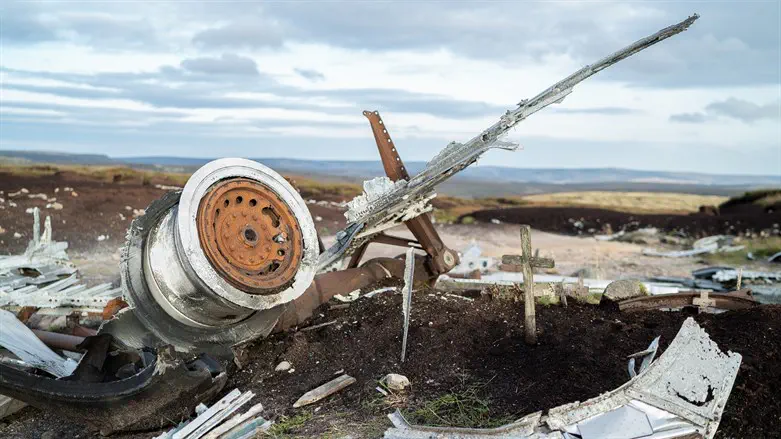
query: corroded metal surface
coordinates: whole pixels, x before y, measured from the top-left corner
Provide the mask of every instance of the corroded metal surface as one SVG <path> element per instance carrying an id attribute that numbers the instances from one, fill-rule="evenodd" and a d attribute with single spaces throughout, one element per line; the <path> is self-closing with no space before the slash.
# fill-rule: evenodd
<path id="1" fill-rule="evenodd" d="M 286 204 L 272 191 L 261 183 L 244 178 L 218 182 L 201 201 L 197 218 L 198 232 L 201 245 L 213 267 L 236 287 L 251 294 L 271 294 L 284 287 L 293 279 L 300 265 L 302 253 L 302 238 L 298 221 Z"/>

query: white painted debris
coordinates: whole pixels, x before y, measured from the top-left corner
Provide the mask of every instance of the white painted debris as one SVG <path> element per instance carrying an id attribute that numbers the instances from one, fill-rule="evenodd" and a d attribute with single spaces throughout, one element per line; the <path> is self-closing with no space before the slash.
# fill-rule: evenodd
<path id="1" fill-rule="evenodd" d="M 471 279 L 451 278 L 446 275 L 440 276 L 435 285 L 435 289 L 455 291 L 468 291 L 481 290 L 487 287 L 496 286 L 504 288 L 510 288 L 519 283 L 523 283 L 523 273 L 511 272 L 495 272 L 483 275 L 480 279 Z M 682 291 L 690 290 L 691 288 L 679 283 L 661 282 L 642 282 L 650 295 L 667 294 L 672 294 Z M 546 283 L 553 284 L 578 284 L 580 280 L 576 277 L 555 275 L 534 274 L 534 284 Z M 589 293 L 601 294 L 613 280 L 605 279 L 588 279 L 583 279 L 583 285 L 588 288 Z M 539 291 L 535 290 L 535 297 L 552 294 L 546 288 Z"/>
<path id="2" fill-rule="evenodd" d="M 296 401 L 293 405 L 294 408 L 305 406 L 319 401 L 355 383 L 356 379 L 346 374 L 344 374 L 306 393 Z"/>
<path id="3" fill-rule="evenodd" d="M 131 206 L 127 205 L 124 208 L 126 209 L 124 210 L 131 211 L 134 209 Z"/>
<path id="4" fill-rule="evenodd" d="M 279 372 L 284 371 L 286 371 L 292 368 L 292 364 L 290 362 L 286 361 L 282 361 L 275 367 L 275 371 Z"/>
<path id="5" fill-rule="evenodd" d="M 747 279 L 754 280 L 758 279 L 772 281 L 781 281 L 781 272 L 771 272 L 749 271 L 742 271 L 742 279 L 745 280 Z M 723 269 L 725 270 L 720 270 L 713 275 L 712 279 L 719 282 L 726 282 L 736 280 L 739 275 L 739 271 L 734 269 Z"/>
<path id="6" fill-rule="evenodd" d="M 364 192 L 347 203 L 348 211 L 344 214 L 348 222 L 353 222 L 357 220 L 367 212 L 370 206 L 385 196 L 392 193 L 400 188 L 406 187 L 408 181 L 402 179 L 394 182 L 384 175 L 373 179 L 364 181 L 363 186 Z"/>
<path id="7" fill-rule="evenodd" d="M 382 378 L 381 382 L 387 387 L 392 390 L 401 391 L 412 384 L 406 376 L 398 374 L 391 373 Z"/>
<path id="8" fill-rule="evenodd" d="M 394 291 L 398 288 L 394 287 L 385 287 L 370 292 L 365 294 L 364 295 L 363 297 L 367 298 L 371 298 L 379 294 L 390 291 Z"/>
<path id="9" fill-rule="evenodd" d="M 528 415 L 510 424 L 490 429 L 414 426 L 409 424 L 398 411 L 388 416 L 395 426 L 385 431 L 385 439 L 419 439 L 435 437 L 439 439 L 505 438 L 528 439 L 561 439 L 566 438 L 597 439 L 617 438 L 628 439 L 692 437 L 699 434 L 706 439 L 712 439 L 716 432 L 726 401 L 730 394 L 741 362 L 741 355 L 734 353 L 724 353 L 690 317 L 684 323 L 673 341 L 662 356 L 621 387 L 581 403 L 577 402 Z M 643 354 L 653 352 L 656 339 Z"/>
<path id="10" fill-rule="evenodd" d="M 734 237 L 723 235 L 716 235 L 697 240 L 692 244 L 693 249 L 677 251 L 660 251 L 652 249 L 643 249 L 642 254 L 649 256 L 676 258 L 694 256 L 702 254 L 717 253 L 732 252 L 739 251 L 745 248 L 744 246 L 733 246 L 732 244 Z"/>
<path id="11" fill-rule="evenodd" d="M 108 239 L 108 235 L 100 235 L 95 239 L 100 242 L 104 241 Z"/>
<path id="12" fill-rule="evenodd" d="M 445 293 L 445 296 L 448 297 L 459 299 L 469 302 L 474 302 L 474 299 L 467 297 L 450 293 Z"/>
<path id="13" fill-rule="evenodd" d="M 14 238 L 18 239 L 22 237 L 21 233 L 15 232 L 13 236 L 14 236 Z"/>
<path id="14" fill-rule="evenodd" d="M 238 389 L 234 389 L 209 408 L 201 404 L 195 409 L 197 417 L 182 423 L 173 429 L 154 438 L 155 439 L 209 439 L 235 437 L 226 435 L 234 429 L 263 410 L 262 404 L 257 404 L 249 409 L 245 414 L 238 415 L 224 423 L 222 423 L 255 396 L 251 391 L 242 393 Z M 234 436 L 237 438 L 245 436 Z M 253 436 L 246 436 L 248 438 Z"/>
<path id="15" fill-rule="evenodd" d="M 133 209 L 133 217 L 136 218 L 145 215 L 145 209 Z"/>
<path id="16" fill-rule="evenodd" d="M 237 415 L 216 428 L 203 437 L 203 439 L 218 439 L 233 429 L 243 423 L 250 420 L 260 414 L 263 410 L 263 405 L 260 402 L 252 407 L 246 412 L 243 414 Z"/>
<path id="17" fill-rule="evenodd" d="M 52 229 L 50 216 L 46 218 L 43 233 L 40 229 L 40 213 L 36 207 L 33 212 L 33 235 L 24 254 L 9 256 L 0 256 L 0 306 L 11 307 L 19 307 L 30 306 L 47 309 L 62 307 L 68 307 L 90 312 L 101 312 L 109 301 L 122 295 L 121 288 L 113 288 L 111 284 L 101 284 L 90 288 L 79 284 L 75 267 L 70 263 L 66 250 L 68 246 L 67 242 L 57 242 L 52 239 Z"/>
<path id="18" fill-rule="evenodd" d="M 480 270 L 480 272 L 484 272 L 494 269 L 497 265 L 497 261 L 495 258 L 487 257 L 482 257 L 482 251 L 480 247 L 476 242 L 472 242 L 461 254 L 460 263 L 450 271 L 450 273 L 457 274 L 467 274 L 472 272 L 475 270 Z"/>
<path id="19" fill-rule="evenodd" d="M 182 188 L 183 187 L 169 185 L 155 184 L 154 187 L 158 189 L 169 191 L 174 190 L 181 190 Z"/>
<path id="20" fill-rule="evenodd" d="M 346 296 L 344 295 L 338 294 L 334 296 L 334 300 L 335 299 L 341 302 L 348 303 L 354 301 L 358 299 L 360 295 L 360 290 L 354 290 Z"/>
<path id="21" fill-rule="evenodd" d="M 499 219 L 493 218 L 489 221 L 493 224 L 497 224 L 495 225 L 501 224 L 501 221 Z"/>
<path id="22" fill-rule="evenodd" d="M 7 349 L 28 365 L 44 370 L 59 378 L 71 375 L 76 368 L 78 363 L 72 359 L 64 358 L 58 355 L 47 346 L 11 312 L 4 310 L 0 310 L 0 345 Z"/>
<path id="23" fill-rule="evenodd" d="M 46 194 L 42 193 L 37 193 L 39 194 L 30 194 L 29 193 L 28 198 L 32 199 L 36 199 L 47 200 L 48 196 Z"/>
<path id="24" fill-rule="evenodd" d="M 8 195 L 9 198 L 13 198 L 23 194 L 28 194 L 29 192 L 29 190 L 25 188 L 21 188 L 20 190 L 16 192 L 10 193 Z"/>
<path id="25" fill-rule="evenodd" d="M 320 216 L 315 216 L 314 219 L 316 222 L 320 222 L 324 219 Z"/>
<path id="26" fill-rule="evenodd" d="M 401 356 L 401 362 L 405 361 L 407 341 L 411 310 L 411 304 L 414 281 L 414 265 L 415 257 L 413 248 L 409 248 L 406 253 L 405 276 L 405 284 L 402 290 L 402 302 L 403 324 L 403 336 Z"/>

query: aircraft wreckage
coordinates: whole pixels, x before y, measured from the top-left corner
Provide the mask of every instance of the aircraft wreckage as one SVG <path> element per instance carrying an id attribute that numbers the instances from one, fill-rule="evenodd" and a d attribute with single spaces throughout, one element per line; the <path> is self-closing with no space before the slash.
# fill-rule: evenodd
<path id="1" fill-rule="evenodd" d="M 577 84 L 615 63 L 687 29 L 699 17 L 695 15 L 632 44 L 576 72 L 501 116 L 497 122 L 465 143 L 449 143 L 417 176 L 410 176 L 378 112 L 366 112 L 387 176 L 364 182 L 364 193 L 348 203 L 347 226 L 336 235 L 336 242 L 327 250 L 318 236 L 311 215 L 297 190 L 278 173 L 259 163 L 234 157 L 210 162 L 194 173 L 182 190 L 172 191 L 153 203 L 131 224 L 121 259 L 121 293 L 128 305 L 101 326 L 97 334 L 78 340 L 71 350 L 85 353 L 79 363 L 52 377 L 26 366 L 0 362 L 0 392 L 41 408 L 55 410 L 86 421 L 106 434 L 121 430 L 158 428 L 189 415 L 193 406 L 219 392 L 227 379 L 221 365 L 207 355 L 231 356 L 233 346 L 297 325 L 312 315 L 313 310 L 337 294 L 345 294 L 388 277 L 404 278 L 404 259 L 378 258 L 360 263 L 368 245 L 375 243 L 418 248 L 427 254 L 414 265 L 415 280 L 430 283 L 459 264 L 458 253 L 447 247 L 437 233 L 428 214 L 436 186 L 477 161 L 490 148 L 513 150 L 518 146 L 501 140 L 506 133 L 527 117 L 566 98 Z M 704 412 L 663 395 L 643 398 L 643 390 L 631 384 L 602 398 L 546 415 L 549 435 L 533 436 L 534 425 L 524 426 L 520 437 L 574 437 L 582 422 L 625 408 L 629 411 L 658 414 L 665 409 L 690 421 L 680 431 L 712 437 L 735 377 L 740 356 L 723 357 L 730 367 L 707 371 L 713 382 L 723 383 L 713 391 L 719 404 Z M 496 437 L 513 429 L 491 432 L 417 429 L 396 416 L 387 437 L 468 437 Z M 654 386 L 669 378 L 687 390 L 686 371 L 685 358 L 677 358 L 678 368 L 668 373 L 660 365 L 637 377 L 652 377 Z M 404 222 L 416 239 L 410 240 L 387 235 L 385 231 Z M 30 354 L 17 343 L 30 335 L 20 327 L 13 342 L 4 339 L 4 347 L 17 346 L 20 358 Z M 696 437 L 657 434 L 652 428 L 653 437 Z M 690 340 L 679 340 L 675 341 L 690 346 Z"/>

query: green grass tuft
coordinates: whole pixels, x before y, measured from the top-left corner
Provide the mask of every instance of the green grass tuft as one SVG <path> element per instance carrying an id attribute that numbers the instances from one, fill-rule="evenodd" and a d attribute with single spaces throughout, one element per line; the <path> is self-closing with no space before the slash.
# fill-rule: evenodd
<path id="1" fill-rule="evenodd" d="M 510 416 L 495 416 L 491 409 L 491 399 L 485 395 L 485 387 L 487 383 L 467 383 L 465 376 L 460 383 L 448 392 L 432 400 L 412 404 L 404 414 L 409 421 L 414 424 L 433 426 L 467 427 L 476 428 L 494 428 L 511 422 L 515 419 Z"/>

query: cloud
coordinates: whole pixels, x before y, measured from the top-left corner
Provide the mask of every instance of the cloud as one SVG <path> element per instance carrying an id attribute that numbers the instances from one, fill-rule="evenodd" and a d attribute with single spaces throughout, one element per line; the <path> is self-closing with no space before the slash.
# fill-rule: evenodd
<path id="1" fill-rule="evenodd" d="M 674 114 L 669 117 L 669 120 L 673 122 L 688 123 L 703 123 L 709 120 L 708 116 L 703 113 L 699 112 L 693 113 L 684 113 Z"/>
<path id="2" fill-rule="evenodd" d="M 613 116 L 618 115 L 642 114 L 644 111 L 636 109 L 623 107 L 606 107 L 584 108 L 562 108 L 554 107 L 549 110 L 553 113 L 572 114 L 592 114 L 609 115 Z"/>
<path id="3" fill-rule="evenodd" d="M 670 120 L 675 122 L 694 123 L 701 123 L 721 117 L 730 119 L 734 119 L 746 123 L 753 123 L 762 120 L 773 120 L 777 121 L 781 119 L 781 100 L 765 104 L 758 104 L 741 99 L 731 97 L 725 100 L 713 102 L 707 105 L 702 112 L 675 114 L 670 116 Z"/>
<path id="4" fill-rule="evenodd" d="M 44 17 L 32 4 L 24 2 L 7 2 L 3 5 L 2 12 L 2 17 L 0 20 L 0 41 L 7 43 L 14 43 L 25 44 L 56 40 L 58 36 Z"/>
<path id="5" fill-rule="evenodd" d="M 706 107 L 705 111 L 712 114 L 735 119 L 748 123 L 750 123 L 765 119 L 778 121 L 781 117 L 781 100 L 766 104 L 760 105 L 744 100 L 731 97 L 724 101 L 713 102 Z"/>
<path id="6" fill-rule="evenodd" d="M 297 74 L 307 79 L 314 81 L 324 80 L 326 75 L 316 70 L 296 68 L 295 71 Z"/>
<path id="7" fill-rule="evenodd" d="M 229 24 L 213 27 L 200 31 L 193 36 L 192 42 L 200 46 L 208 48 L 245 47 L 253 48 L 278 47 L 282 45 L 284 31 L 279 24 L 271 20 L 264 20 L 261 16 L 253 19 L 248 19 L 238 16 Z"/>
<path id="8" fill-rule="evenodd" d="M 181 61 L 180 65 L 182 68 L 191 72 L 200 73 L 222 75 L 231 75 L 258 76 L 259 74 L 256 63 L 252 59 L 234 54 L 225 53 L 219 58 L 206 57 L 187 59 Z"/>

